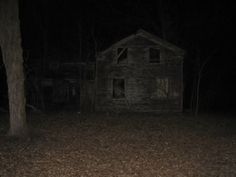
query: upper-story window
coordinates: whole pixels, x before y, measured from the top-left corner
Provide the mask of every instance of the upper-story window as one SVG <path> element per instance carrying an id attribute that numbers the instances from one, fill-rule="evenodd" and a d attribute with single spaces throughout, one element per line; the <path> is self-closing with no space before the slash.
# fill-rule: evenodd
<path id="1" fill-rule="evenodd" d="M 152 63 L 160 63 L 160 50 L 156 48 L 149 48 L 149 62 Z"/>
<path id="2" fill-rule="evenodd" d="M 117 64 L 123 64 L 127 63 L 128 59 L 128 48 L 117 48 L 116 54 L 117 56 L 116 55 L 117 59 Z"/>

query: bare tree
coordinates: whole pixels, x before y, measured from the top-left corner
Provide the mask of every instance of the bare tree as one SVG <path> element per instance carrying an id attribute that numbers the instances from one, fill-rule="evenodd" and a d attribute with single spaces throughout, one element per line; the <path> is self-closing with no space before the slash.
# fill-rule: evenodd
<path id="1" fill-rule="evenodd" d="M 215 49 L 207 56 L 202 59 L 203 55 L 202 57 L 199 51 L 197 54 L 196 63 L 197 67 L 196 76 L 195 82 L 193 86 L 191 102 L 192 106 L 192 110 L 195 116 L 198 116 L 199 111 L 199 107 L 200 91 L 201 84 L 202 78 L 204 73 L 203 73 L 207 66 L 207 65 L 210 61 L 215 53 L 216 53 L 217 49 Z"/>
<path id="2" fill-rule="evenodd" d="M 27 125 L 26 121 L 25 100 L 24 76 L 23 67 L 23 51 L 21 45 L 20 18 L 19 20 L 19 5 L 17 0 L 0 0 L 0 44 L 2 48 L 3 60 L 6 70 L 8 89 L 9 104 L 10 118 L 10 126 L 9 135 L 14 136 L 27 136 Z"/>

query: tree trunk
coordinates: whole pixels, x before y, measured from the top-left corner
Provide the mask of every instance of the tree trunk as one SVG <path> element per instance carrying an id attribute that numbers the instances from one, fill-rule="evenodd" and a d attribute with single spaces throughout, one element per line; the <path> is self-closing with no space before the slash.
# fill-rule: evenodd
<path id="1" fill-rule="evenodd" d="M 3 60 L 6 70 L 8 89 L 9 104 L 10 120 L 10 126 L 9 135 L 13 136 L 17 136 L 19 137 L 27 135 L 27 126 L 26 122 L 25 99 L 24 78 L 23 65 L 23 53 L 21 45 L 21 35 L 20 28 L 19 11 L 18 0 L 0 0 L 0 27 L 1 25 L 0 34 L 0 45 L 2 46 Z"/>
<path id="2" fill-rule="evenodd" d="M 199 100 L 200 88 L 201 76 L 201 72 L 199 72 L 197 80 L 196 93 L 196 99 L 195 108 L 194 115 L 197 116 L 198 116 L 199 110 Z"/>
<path id="3" fill-rule="evenodd" d="M 197 116 L 198 116 L 199 110 L 199 105 L 200 93 L 201 79 L 203 71 L 206 66 L 211 59 L 213 55 L 214 55 L 217 50 L 214 50 L 205 60 L 201 65 L 200 62 L 200 57 L 197 58 L 197 64 L 199 69 L 198 69 L 196 85 L 196 96 L 195 94 L 196 98 L 195 105 L 194 115 Z"/>

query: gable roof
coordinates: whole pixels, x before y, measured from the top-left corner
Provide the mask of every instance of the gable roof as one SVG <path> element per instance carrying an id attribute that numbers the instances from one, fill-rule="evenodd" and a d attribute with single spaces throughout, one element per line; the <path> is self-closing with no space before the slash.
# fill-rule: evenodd
<path id="1" fill-rule="evenodd" d="M 142 30 L 144 29 L 139 29 L 136 33 L 129 36 L 115 43 L 105 50 L 101 52 L 100 53 L 100 54 L 104 54 L 111 50 L 114 46 L 118 46 L 121 45 L 126 42 L 136 37 L 143 37 L 151 41 L 164 47 L 169 49 L 182 55 L 184 55 L 185 51 L 182 49 L 178 47 L 173 44 L 170 43 L 165 40 L 158 37 L 157 36 L 147 32 L 148 31 Z"/>

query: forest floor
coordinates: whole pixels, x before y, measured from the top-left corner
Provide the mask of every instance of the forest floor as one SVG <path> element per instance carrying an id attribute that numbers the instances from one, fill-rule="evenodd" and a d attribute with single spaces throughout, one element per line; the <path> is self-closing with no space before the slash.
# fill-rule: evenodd
<path id="1" fill-rule="evenodd" d="M 7 128 L 7 116 L 0 116 L 0 177 L 112 177 L 236 177 L 236 120 L 232 117 L 228 117 L 209 115 L 204 115 L 196 118 L 188 115 L 161 115 L 139 114 L 105 114 L 83 115 L 75 113 L 67 113 L 63 113 L 49 114 L 45 115 L 39 114 L 35 114 L 28 115 L 28 122 L 31 132 L 31 138 L 26 140 L 10 138 L 5 136 Z"/>

